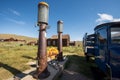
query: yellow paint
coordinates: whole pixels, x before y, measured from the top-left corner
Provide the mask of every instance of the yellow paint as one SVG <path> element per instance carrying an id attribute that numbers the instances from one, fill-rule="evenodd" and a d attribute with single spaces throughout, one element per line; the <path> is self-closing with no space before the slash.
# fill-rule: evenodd
<path id="1" fill-rule="evenodd" d="M 37 5 L 44 5 L 48 7 L 50 6 L 45 2 L 41 2 Z"/>
<path id="2" fill-rule="evenodd" d="M 47 52 L 47 57 L 51 60 L 56 59 L 56 57 L 58 54 L 58 50 L 55 48 L 54 47 L 50 48 Z"/>

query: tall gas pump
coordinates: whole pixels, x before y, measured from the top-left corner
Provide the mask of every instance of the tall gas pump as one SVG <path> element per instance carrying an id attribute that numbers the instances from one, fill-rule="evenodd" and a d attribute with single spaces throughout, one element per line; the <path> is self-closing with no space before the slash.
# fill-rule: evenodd
<path id="1" fill-rule="evenodd" d="M 35 74 L 32 76 L 37 79 L 40 78 L 38 79 L 47 78 L 50 74 L 50 73 L 47 68 L 47 51 L 46 36 L 46 28 L 48 24 L 48 20 L 49 6 L 48 4 L 44 2 L 40 2 L 38 5 L 38 25 L 40 29 L 39 30 L 39 35 L 38 46 L 37 61 L 37 68 Z"/>
<path id="2" fill-rule="evenodd" d="M 63 21 L 59 20 L 57 23 L 57 27 L 58 37 L 58 49 L 59 53 L 58 56 L 58 61 L 63 61 L 63 57 L 62 44 L 62 39 L 63 27 Z"/>

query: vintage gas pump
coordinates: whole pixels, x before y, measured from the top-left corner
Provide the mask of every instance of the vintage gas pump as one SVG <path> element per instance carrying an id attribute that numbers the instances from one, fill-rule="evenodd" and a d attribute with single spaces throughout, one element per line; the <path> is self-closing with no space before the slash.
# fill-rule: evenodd
<path id="1" fill-rule="evenodd" d="M 58 58 L 58 61 L 63 61 L 63 57 L 62 44 L 62 38 L 63 26 L 63 21 L 59 20 L 57 23 L 57 27 L 58 37 L 58 50 L 59 52 L 57 60 Z"/>
<path id="2" fill-rule="evenodd" d="M 39 79 L 48 77 L 50 74 L 50 73 L 47 68 L 47 52 L 46 37 L 46 27 L 48 24 L 48 19 L 49 5 L 48 4 L 44 2 L 40 2 L 38 5 L 38 26 L 40 27 L 39 34 L 38 46 L 37 61 L 37 66 L 36 73 L 32 76 L 37 79 L 39 78 Z"/>

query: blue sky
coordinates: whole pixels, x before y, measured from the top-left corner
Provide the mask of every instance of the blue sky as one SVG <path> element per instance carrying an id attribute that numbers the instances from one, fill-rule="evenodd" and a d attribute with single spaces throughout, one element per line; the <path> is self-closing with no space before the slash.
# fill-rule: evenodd
<path id="1" fill-rule="evenodd" d="M 63 35 L 64 34 L 69 34 L 72 41 L 73 40 L 82 40 L 82 38 L 85 32 L 92 33 L 94 32 L 94 27 L 99 24 L 106 22 L 116 21 L 120 21 L 120 0 L 0 0 L 0 34 L 14 34 L 27 36 L 34 37 L 38 38 L 38 27 L 35 27 L 35 25 L 37 21 L 37 16 L 38 8 L 37 6 L 39 2 L 44 1 L 48 3 L 49 5 L 49 20 L 48 24 L 50 25 L 50 29 L 47 29 L 47 36 L 48 38 L 52 36 L 57 34 L 57 22 L 58 20 L 62 20 L 64 23 Z"/>

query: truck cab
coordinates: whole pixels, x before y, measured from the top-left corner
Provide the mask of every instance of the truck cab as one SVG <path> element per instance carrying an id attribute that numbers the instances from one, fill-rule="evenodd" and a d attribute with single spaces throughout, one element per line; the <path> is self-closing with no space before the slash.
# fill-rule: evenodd
<path id="1" fill-rule="evenodd" d="M 120 22 L 108 22 L 110 23 L 106 23 L 96 26 L 94 29 L 94 43 L 95 47 L 94 45 L 94 50 L 93 54 L 95 58 L 95 61 L 100 70 L 104 72 L 108 79 L 106 80 L 118 79 L 120 79 Z M 85 41 L 84 39 L 83 43 Z M 84 43 L 87 44 L 87 42 Z"/>

